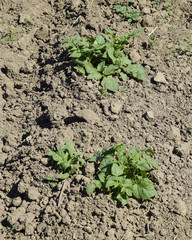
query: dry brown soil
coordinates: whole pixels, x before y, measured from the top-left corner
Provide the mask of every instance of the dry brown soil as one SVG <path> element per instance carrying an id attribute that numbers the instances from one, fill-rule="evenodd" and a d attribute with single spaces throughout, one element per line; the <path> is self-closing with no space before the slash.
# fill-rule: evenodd
<path id="1" fill-rule="evenodd" d="M 192 94 L 191 53 L 188 48 L 192 42 L 187 42 L 186 37 L 192 41 L 191 31 L 192 27 L 192 0 L 170 0 L 171 5 L 164 1 L 137 0 L 134 6 L 142 11 L 140 22 L 130 24 L 112 11 L 113 3 L 127 4 L 127 1 L 59 0 L 0 0 L 0 168 L 0 239 L 15 239 L 28 240 L 32 239 L 99 240 L 182 240 L 192 240 Z M 122 142 L 126 143 L 128 147 L 133 146 L 144 148 L 149 147 L 154 150 L 160 167 L 153 172 L 158 194 L 157 198 L 144 202 L 130 199 L 128 206 L 120 206 L 105 194 L 99 193 L 87 197 L 84 186 L 93 178 L 94 166 L 89 163 L 71 179 L 66 180 L 60 206 L 57 205 L 62 183 L 53 189 L 44 179 L 48 175 L 54 175 L 55 171 L 49 164 L 44 154 L 54 147 L 63 145 L 68 139 L 74 140 L 77 150 L 85 152 L 85 156 L 89 156 L 106 147 Z M 107 29 L 114 29 L 120 35 L 141 26 L 145 27 L 143 32 L 130 41 L 125 50 L 133 62 L 143 64 L 147 73 L 147 79 L 143 84 L 132 79 L 122 84 L 119 91 L 114 94 L 101 95 L 97 81 L 87 81 L 85 77 L 75 73 L 63 47 L 62 42 L 65 38 L 79 34 L 83 36 L 95 36 Z M 148 36 L 154 29 L 155 40 L 153 44 Z M 188 51 L 180 51 L 180 46 L 185 46 Z"/>

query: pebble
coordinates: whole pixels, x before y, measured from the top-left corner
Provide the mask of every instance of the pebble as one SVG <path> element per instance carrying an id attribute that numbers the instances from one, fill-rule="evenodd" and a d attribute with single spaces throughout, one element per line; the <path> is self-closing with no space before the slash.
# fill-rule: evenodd
<path id="1" fill-rule="evenodd" d="M 142 23 L 141 23 L 143 27 L 147 27 L 155 25 L 154 24 L 154 20 L 153 16 L 147 15 L 146 14 L 143 18 Z"/>
<path id="2" fill-rule="evenodd" d="M 121 112 L 123 105 L 123 103 L 122 102 L 118 100 L 119 101 L 116 101 L 112 103 L 111 104 L 110 108 L 112 113 L 117 114 L 119 114 Z"/>
<path id="3" fill-rule="evenodd" d="M 35 36 L 37 39 L 44 40 L 48 37 L 49 33 L 49 31 L 48 26 L 44 24 L 41 28 L 36 31 Z"/>
<path id="4" fill-rule="evenodd" d="M 191 148 L 189 143 L 181 143 L 181 144 L 174 148 L 173 153 L 180 157 L 185 157 L 185 158 L 190 154 L 190 150 Z"/>
<path id="5" fill-rule="evenodd" d="M 100 120 L 97 114 L 93 111 L 89 109 L 82 109 L 84 110 L 79 110 L 75 112 L 75 114 L 77 117 L 82 119 L 86 121 L 87 122 L 94 124 L 98 122 L 100 122 Z"/>
<path id="6" fill-rule="evenodd" d="M 88 227 L 84 227 L 83 230 L 88 233 L 91 234 L 92 232 L 92 231 L 91 227 L 87 226 Z"/>
<path id="7" fill-rule="evenodd" d="M 151 12 L 149 7 L 143 7 L 142 12 L 145 14 L 150 14 Z"/>
<path id="8" fill-rule="evenodd" d="M 154 142 L 155 138 L 151 135 L 148 135 L 146 139 L 146 142 Z"/>
<path id="9" fill-rule="evenodd" d="M 5 153 L 1 153 L 0 162 L 0 167 L 2 167 L 5 163 L 6 157 L 7 159 L 7 154 Z"/>
<path id="10" fill-rule="evenodd" d="M 159 83 L 165 83 L 163 84 L 167 83 L 166 79 L 163 73 L 162 72 L 158 72 L 154 78 L 154 82 Z"/>
<path id="11" fill-rule="evenodd" d="M 30 235 L 34 234 L 34 226 L 31 224 L 27 224 L 25 228 L 25 233 L 26 235 Z"/>
<path id="12" fill-rule="evenodd" d="M 86 175 L 93 176 L 95 172 L 95 170 L 94 163 L 88 162 L 87 161 L 85 169 Z"/>
<path id="13" fill-rule="evenodd" d="M 15 210 L 12 214 L 7 217 L 7 220 L 8 222 L 11 226 L 17 222 L 19 218 L 23 216 L 25 214 L 26 208 L 24 207 L 20 207 L 16 209 Z"/>
<path id="14" fill-rule="evenodd" d="M 131 60 L 133 60 L 131 61 L 135 63 L 140 62 L 141 58 L 140 54 L 136 51 L 138 50 L 132 49 L 134 50 L 131 50 L 129 55 Z"/>
<path id="15" fill-rule="evenodd" d="M 17 187 L 18 192 L 22 194 L 26 192 L 24 191 L 26 191 L 28 186 L 25 184 L 27 183 L 25 183 L 21 181 L 21 183 L 20 181 Z"/>
<path id="16" fill-rule="evenodd" d="M 38 188 L 33 187 L 29 187 L 27 193 L 29 199 L 32 200 L 37 200 L 40 196 L 40 194 L 38 190 L 36 189 Z"/>
<path id="17" fill-rule="evenodd" d="M 167 136 L 170 140 L 173 140 L 178 143 L 178 141 L 179 143 L 181 139 L 180 130 L 178 127 L 172 126 L 171 127 L 170 131 Z"/>
<path id="18" fill-rule="evenodd" d="M 150 121 L 154 120 L 154 115 L 153 111 L 147 111 L 145 114 L 145 116 L 146 120 Z"/>
<path id="19" fill-rule="evenodd" d="M 12 202 L 13 206 L 17 207 L 21 205 L 22 200 L 21 197 L 16 197 L 18 198 L 14 198 Z"/>
<path id="20" fill-rule="evenodd" d="M 179 214 L 183 216 L 185 216 L 187 213 L 188 209 L 186 204 L 183 200 L 179 199 L 178 199 L 176 203 L 174 211 Z"/>

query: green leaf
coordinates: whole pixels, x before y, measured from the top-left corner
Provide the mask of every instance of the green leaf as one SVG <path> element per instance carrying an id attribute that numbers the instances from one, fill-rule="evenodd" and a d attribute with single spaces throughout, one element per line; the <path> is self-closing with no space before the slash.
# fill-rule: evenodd
<path id="1" fill-rule="evenodd" d="M 148 161 L 149 164 L 154 168 L 156 168 L 160 166 L 153 158 L 150 158 Z"/>
<path id="2" fill-rule="evenodd" d="M 130 66 L 131 64 L 131 60 L 129 59 L 127 58 L 129 57 L 123 56 L 120 58 L 120 65 L 123 66 Z"/>
<path id="3" fill-rule="evenodd" d="M 92 180 L 92 184 L 93 182 L 97 188 L 101 189 L 102 185 L 102 183 L 98 180 Z"/>
<path id="4" fill-rule="evenodd" d="M 85 70 L 84 67 L 76 66 L 74 67 L 77 71 L 78 72 L 82 74 L 85 74 Z"/>
<path id="5" fill-rule="evenodd" d="M 104 157 L 100 164 L 99 168 L 100 168 L 102 172 L 106 173 L 109 169 L 114 161 L 114 158 L 112 156 L 108 155 Z"/>
<path id="6" fill-rule="evenodd" d="M 117 177 L 115 176 L 113 176 L 109 175 L 106 180 L 105 187 L 108 188 L 110 187 L 117 188 L 120 184 Z"/>
<path id="7" fill-rule="evenodd" d="M 114 47 L 109 47 L 109 49 L 107 51 L 109 57 L 112 61 L 114 65 L 116 63 L 116 59 L 114 55 L 114 51 L 115 51 Z"/>
<path id="8" fill-rule="evenodd" d="M 75 51 L 71 53 L 70 56 L 72 58 L 80 58 L 81 57 L 81 53 L 76 51 Z"/>
<path id="9" fill-rule="evenodd" d="M 65 179 L 69 178 L 69 173 L 65 173 L 61 175 L 60 180 L 65 180 Z"/>
<path id="10" fill-rule="evenodd" d="M 86 62 L 84 66 L 86 70 L 89 75 L 88 74 L 87 79 L 94 79 L 98 80 L 102 78 L 102 76 L 97 70 L 90 62 Z"/>
<path id="11" fill-rule="evenodd" d="M 105 67 L 102 73 L 103 73 L 103 75 L 107 76 L 112 74 L 116 72 L 115 71 L 119 68 L 117 65 L 110 65 L 106 67 Z"/>
<path id="12" fill-rule="evenodd" d="M 104 183 L 105 181 L 105 173 L 104 172 L 100 172 L 102 173 L 98 174 L 98 177 L 101 183 Z"/>
<path id="13" fill-rule="evenodd" d="M 96 39 L 93 45 L 97 45 L 98 43 L 98 45 L 105 44 L 105 40 L 102 35 L 97 35 Z"/>
<path id="14" fill-rule="evenodd" d="M 85 62 L 84 65 L 85 68 L 87 72 L 87 73 L 91 74 L 89 73 L 97 72 L 97 69 L 92 65 L 93 64 L 89 62 Z"/>
<path id="15" fill-rule="evenodd" d="M 75 152 L 75 147 L 74 149 L 75 144 L 72 142 L 74 141 L 68 140 L 65 145 L 69 153 L 70 157 L 72 157 L 74 152 Z"/>
<path id="16" fill-rule="evenodd" d="M 48 181 L 58 181 L 58 180 L 51 176 L 47 176 L 44 178 Z"/>
<path id="17" fill-rule="evenodd" d="M 123 186 L 121 189 L 122 194 L 123 193 L 127 193 L 125 194 L 130 197 L 133 195 L 132 186 L 126 187 Z"/>
<path id="18" fill-rule="evenodd" d="M 97 66 L 97 70 L 98 72 L 102 72 L 105 66 L 105 61 L 100 62 Z"/>
<path id="19" fill-rule="evenodd" d="M 98 151 L 94 156 L 88 159 L 89 162 L 95 162 L 101 159 L 101 153 Z"/>
<path id="20" fill-rule="evenodd" d="M 96 187 L 97 186 L 93 183 L 91 183 L 86 186 L 86 191 L 88 195 L 90 195 L 95 191 Z"/>
<path id="21" fill-rule="evenodd" d="M 145 159 L 143 159 L 141 158 L 138 162 L 136 166 L 138 166 L 136 167 L 142 171 L 147 171 L 151 170 L 150 166 L 148 164 Z"/>
<path id="22" fill-rule="evenodd" d="M 45 154 L 48 156 L 50 156 L 55 160 L 53 161 L 57 161 L 58 162 L 63 160 L 59 154 L 53 151 L 51 151 Z"/>
<path id="23" fill-rule="evenodd" d="M 95 72 L 90 73 L 87 77 L 88 80 L 95 79 L 96 80 L 100 80 L 102 77 L 102 75 L 98 72 L 95 71 Z"/>
<path id="24" fill-rule="evenodd" d="M 134 64 L 136 65 L 132 65 L 128 67 L 130 70 L 132 77 L 133 77 L 141 81 L 145 81 L 146 78 L 145 71 L 144 67 L 140 64 Z"/>
<path id="25" fill-rule="evenodd" d="M 111 169 L 111 174 L 114 176 L 119 176 L 123 174 L 124 168 L 123 166 L 119 166 L 118 164 L 114 163 L 113 162 Z"/>
<path id="26" fill-rule="evenodd" d="M 114 78 L 110 77 L 104 77 L 101 83 L 102 86 L 110 91 L 114 92 L 118 91 L 119 87 L 118 80 Z"/>
<path id="27" fill-rule="evenodd" d="M 105 32 L 105 33 L 110 35 L 114 38 L 115 37 L 114 32 L 115 34 L 115 31 L 110 29 L 106 29 Z"/>
<path id="28" fill-rule="evenodd" d="M 127 81 L 128 79 L 127 74 L 126 74 L 122 72 L 120 72 L 120 75 L 123 81 Z"/>
<path id="29" fill-rule="evenodd" d="M 133 186 L 133 194 L 136 198 L 140 199 L 147 200 L 153 197 L 157 196 L 157 193 L 152 182 L 147 178 L 142 178 L 138 180 Z"/>
<path id="30" fill-rule="evenodd" d="M 141 150 L 147 153 L 150 153 L 153 157 L 155 154 L 155 153 L 152 149 L 148 148 L 148 149 Z"/>
<path id="31" fill-rule="evenodd" d="M 129 200 L 128 196 L 126 195 L 128 194 L 123 193 L 119 193 L 116 197 L 116 199 L 120 201 L 121 202 L 123 206 L 127 204 Z"/>
<path id="32" fill-rule="evenodd" d="M 121 14 L 125 15 L 127 11 L 127 9 L 125 5 L 114 5 L 113 9 L 117 12 L 119 13 L 123 13 Z"/>

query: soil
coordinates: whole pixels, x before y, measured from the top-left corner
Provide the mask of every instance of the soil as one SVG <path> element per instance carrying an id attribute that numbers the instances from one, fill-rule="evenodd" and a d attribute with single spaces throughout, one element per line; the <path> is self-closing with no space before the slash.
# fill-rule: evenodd
<path id="1" fill-rule="evenodd" d="M 127 4 L 127 1 L 57 0 L 33 0 L 29 1 L 19 0 L 0 0 L 0 7 L 0 108 L 0 230 L 0 239 L 15 239 L 28 240 L 32 239 L 99 240 L 155 240 L 192 240 L 192 80 L 191 68 L 192 54 L 188 48 L 191 43 L 185 39 L 192 39 L 192 0 L 180 0 L 160 1 L 138 0 L 133 5 L 142 12 L 139 22 L 130 24 L 112 9 L 114 4 Z M 129 204 L 123 207 L 101 192 L 87 197 L 85 187 L 94 177 L 94 167 L 90 162 L 71 179 L 66 180 L 60 206 L 57 205 L 62 186 L 62 181 L 54 189 L 45 180 L 46 176 L 56 174 L 44 154 L 56 146 L 61 146 L 69 139 L 73 140 L 78 150 L 84 152 L 87 157 L 106 147 L 123 142 L 129 147 L 152 148 L 160 167 L 152 172 L 159 197 L 143 202 L 130 198 Z M 107 29 L 115 29 L 119 35 L 129 32 L 142 26 L 146 28 L 129 43 L 124 51 L 133 62 L 142 64 L 146 68 L 147 78 L 143 84 L 131 79 L 127 82 L 121 83 L 120 90 L 114 94 L 109 93 L 101 95 L 98 81 L 87 81 L 85 76 L 76 73 L 62 45 L 63 39 L 79 34 L 83 36 L 95 36 Z M 181 46 L 187 50 L 181 51 Z"/>

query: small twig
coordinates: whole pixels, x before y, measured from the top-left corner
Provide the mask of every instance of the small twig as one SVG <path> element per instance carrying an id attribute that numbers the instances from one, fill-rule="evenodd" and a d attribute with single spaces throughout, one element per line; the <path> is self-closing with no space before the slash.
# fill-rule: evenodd
<path id="1" fill-rule="evenodd" d="M 152 30 L 147 36 L 148 37 L 156 31 L 157 27 L 154 27 L 156 28 Z"/>
<path id="2" fill-rule="evenodd" d="M 127 229 L 123 235 L 120 240 L 123 240 L 127 234 L 128 232 L 128 231 Z"/>
<path id="3" fill-rule="evenodd" d="M 77 21 L 78 21 L 81 16 L 80 14 L 75 21 L 74 21 L 70 27 L 70 30 L 74 25 Z"/>
<path id="4" fill-rule="evenodd" d="M 100 7 L 104 12 L 107 12 L 101 4 Z"/>
<path id="5" fill-rule="evenodd" d="M 65 181 L 64 179 L 61 190 L 59 195 L 58 202 L 57 206 L 59 207 L 60 205 L 63 193 L 64 191 Z"/>

